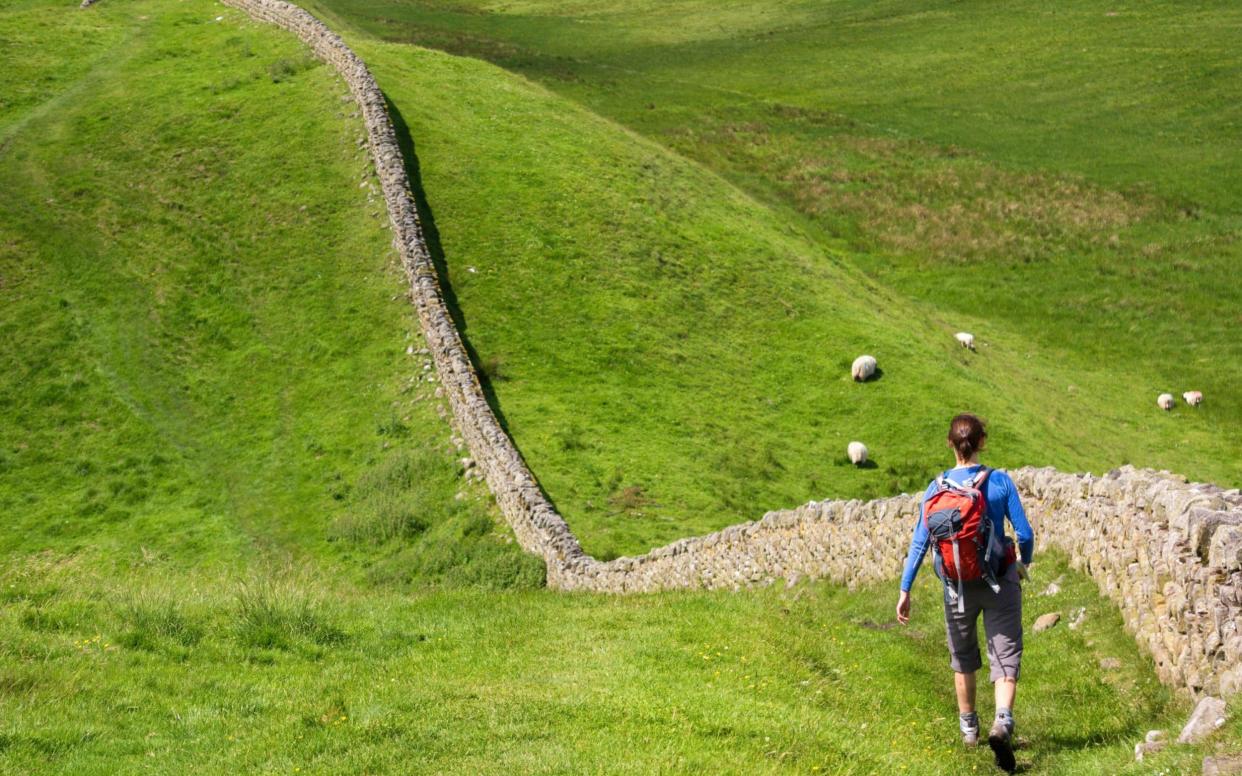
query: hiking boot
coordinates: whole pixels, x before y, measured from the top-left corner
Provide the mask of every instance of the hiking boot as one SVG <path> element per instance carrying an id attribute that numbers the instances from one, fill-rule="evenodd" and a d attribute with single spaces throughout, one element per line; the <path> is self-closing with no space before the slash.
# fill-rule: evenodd
<path id="1" fill-rule="evenodd" d="M 1012 740 L 1012 732 L 1009 726 L 998 718 L 991 728 L 988 738 L 988 742 L 994 754 L 997 767 L 1008 773 L 1013 773 L 1016 767 L 1016 760 L 1014 754 Z"/>
<path id="2" fill-rule="evenodd" d="M 977 715 L 973 712 L 959 714 L 959 727 L 964 745 L 968 747 L 974 747 L 978 745 L 979 739 L 979 723 Z"/>

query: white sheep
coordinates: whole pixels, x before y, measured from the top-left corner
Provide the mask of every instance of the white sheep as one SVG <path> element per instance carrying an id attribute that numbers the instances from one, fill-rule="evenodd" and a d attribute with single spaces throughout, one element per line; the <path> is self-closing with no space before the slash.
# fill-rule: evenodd
<path id="1" fill-rule="evenodd" d="M 1203 400 L 1203 394 L 1199 391 L 1188 391 L 1183 393 L 1183 397 L 1188 405 L 1197 407 Z"/>
<path id="2" fill-rule="evenodd" d="M 1167 411 L 1173 409 L 1175 401 L 1173 395 L 1169 393 L 1161 393 L 1157 399 L 1157 405 L 1162 409 Z"/>
<path id="3" fill-rule="evenodd" d="M 955 338 L 962 346 L 971 350 L 975 350 L 974 335 L 966 332 L 958 332 L 955 336 Z"/>
<path id="4" fill-rule="evenodd" d="M 867 461 L 868 457 L 868 449 L 862 442 L 852 441 L 847 445 L 847 454 L 851 463 L 855 465 L 861 465 Z"/>
<path id="5" fill-rule="evenodd" d="M 851 373 L 852 377 L 855 381 L 862 382 L 867 380 L 873 376 L 876 370 L 877 362 L 873 356 L 867 355 L 862 355 L 855 359 L 851 368 Z"/>

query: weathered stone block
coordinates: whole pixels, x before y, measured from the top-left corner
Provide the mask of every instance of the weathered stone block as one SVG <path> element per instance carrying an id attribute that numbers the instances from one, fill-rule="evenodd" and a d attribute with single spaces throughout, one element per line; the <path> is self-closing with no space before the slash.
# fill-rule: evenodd
<path id="1" fill-rule="evenodd" d="M 1242 519 L 1237 523 L 1221 523 L 1212 534 L 1207 553 L 1207 562 L 1211 567 L 1228 571 L 1232 571 L 1242 569 Z"/>
<path id="2" fill-rule="evenodd" d="M 1187 744 L 1199 743 L 1225 723 L 1227 713 L 1225 701 L 1209 696 L 1200 700 L 1190 718 L 1177 739 L 1178 743 Z"/>
<path id="3" fill-rule="evenodd" d="M 1216 531 L 1222 527 L 1230 525 L 1237 526 L 1242 524 L 1242 513 L 1205 509 L 1196 507 L 1190 510 L 1187 516 L 1185 536 L 1189 549 L 1201 558 L 1206 559 L 1208 548 Z"/>
<path id="4" fill-rule="evenodd" d="M 1033 624 L 1032 629 L 1033 633 L 1040 633 L 1053 627 L 1059 622 L 1061 615 L 1057 612 L 1050 612 L 1038 617 Z"/>

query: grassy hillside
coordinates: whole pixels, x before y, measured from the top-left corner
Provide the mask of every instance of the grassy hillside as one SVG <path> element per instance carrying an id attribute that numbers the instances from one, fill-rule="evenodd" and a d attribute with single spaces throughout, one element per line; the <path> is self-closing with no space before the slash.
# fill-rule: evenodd
<path id="1" fill-rule="evenodd" d="M 858 120 L 883 135 L 895 131 L 942 144 L 960 145 L 1020 166 L 1072 171 L 1109 186 L 1138 187 L 1236 212 L 1242 201 L 1236 170 L 1242 150 L 1230 141 L 1242 116 L 1237 97 L 1242 55 L 1233 44 L 1242 25 L 1242 11 L 1229 2 L 1200 2 L 1191 10 L 1170 0 L 1141 0 L 1121 7 L 1098 0 L 1075 0 L 1052 9 L 1019 2 L 948 2 L 769 0 L 637 0 L 497 2 L 493 0 L 319 0 L 323 4 L 386 39 L 416 36 L 425 44 L 467 50 L 553 83 L 610 114 L 620 112 L 650 127 L 680 117 L 680 124 L 714 106 L 757 104 L 803 109 Z"/>
<path id="2" fill-rule="evenodd" d="M 557 501 L 589 537 L 634 487 L 651 496 L 642 512 L 693 521 L 700 515 L 752 516 L 768 506 L 830 495 L 865 495 L 911 487 L 936 465 L 938 427 L 957 408 L 978 407 L 998 425 L 998 460 L 1102 470 L 1125 460 L 1235 485 L 1242 450 L 1238 314 L 1242 290 L 1232 270 L 1241 258 L 1237 147 L 1237 10 L 1221 3 L 1188 15 L 1180 5 L 1148 2 L 1119 11 L 1088 1 L 1053 11 L 1016 3 L 711 3 L 520 3 L 352 2 L 321 3 L 334 18 L 378 35 L 480 56 L 521 73 L 656 142 L 646 146 L 589 115 L 555 127 L 529 117 L 546 97 L 534 92 L 511 95 L 506 112 L 482 112 L 453 90 L 438 90 L 416 70 L 379 69 L 381 83 L 408 109 L 461 303 L 482 357 L 511 363 L 510 380 L 495 387 L 517 437 Z M 871 442 L 882 472 L 860 475 L 830 466 L 850 436 Z M 840 379 L 850 358 L 872 350 L 887 370 L 882 382 L 855 392 Z M 446 112 L 506 143 L 503 157 L 478 156 L 475 135 L 446 133 L 435 117 Z M 1153 407 L 1156 393 L 1194 388 L 1210 397 L 1201 411 L 1162 416 Z M 589 421 L 591 401 L 619 371 L 609 405 L 631 407 L 622 429 Z M 958 328 L 972 329 L 988 344 L 967 371 L 942 344 Z M 522 343 L 500 312 L 525 286 L 548 312 L 523 320 Z M 557 198 L 565 190 L 583 191 L 607 211 L 593 215 Z M 574 408 L 560 417 L 545 388 L 561 381 Z M 594 469 L 600 485 L 568 475 L 570 453 Z M 618 441 L 597 464 L 583 439 Z M 523 381 L 539 386 L 539 407 L 524 412 Z M 464 276 L 465 266 L 491 269 L 499 260 L 499 276 Z M 732 185 L 664 153 L 663 148 L 694 160 Z M 547 177 L 554 158 L 570 164 L 561 178 Z M 717 317 L 694 293 L 704 293 L 728 315 Z M 547 373 L 529 379 L 526 362 L 544 364 Z M 597 310 L 624 320 L 610 329 Z M 859 315 L 857 299 L 879 313 Z M 612 154 L 606 135 L 627 150 Z"/>
<path id="3" fill-rule="evenodd" d="M 103 2 L 86 12 L 41 0 L 0 3 L 0 64 L 31 77 L 0 80 L 0 509 L 7 529 L 0 540 L 0 774 L 235 773 L 984 773 L 987 755 L 957 750 L 934 584 L 923 581 L 910 628 L 891 627 L 891 589 L 846 592 L 823 584 L 723 594 L 612 597 L 556 594 L 540 589 L 541 566 L 515 549 L 483 490 L 459 477 L 455 450 L 422 367 L 414 322 L 342 84 L 283 33 L 206 0 Z M 589 185 L 591 175 L 614 174 L 624 195 L 646 161 L 703 231 L 652 240 L 681 263 L 694 251 L 746 236 L 726 219 L 751 218 L 753 261 L 804 262 L 805 274 L 756 286 L 775 295 L 785 282 L 851 314 L 892 338 L 897 325 L 844 292 L 865 281 L 805 249 L 807 238 L 703 171 L 486 65 L 390 45 L 365 46 L 387 73 L 411 74 L 397 111 L 430 133 L 428 95 L 456 93 L 459 146 L 443 126 L 418 147 L 462 308 L 491 265 L 459 264 L 455 252 L 487 241 L 464 230 L 470 193 L 512 185 L 503 155 L 531 153 L 531 183 L 559 184 L 585 157 L 569 126 L 579 125 L 607 162 L 568 179 L 585 197 L 514 195 L 475 218 L 515 255 L 507 270 L 538 254 L 523 241 L 563 239 L 544 211 L 557 201 L 600 230 L 581 239 L 626 239 L 639 256 L 654 216 L 629 215 Z M 1058 629 L 1031 640 L 1021 694 L 1022 762 L 1039 772 L 1074 774 L 1184 772 L 1215 746 L 1237 746 L 1242 727 L 1234 722 L 1215 745 L 1177 749 L 1135 766 L 1130 747 L 1149 727 L 1175 728 L 1189 710 L 1157 683 L 1110 606 L 1058 558 L 1041 559 L 1040 584 L 1064 574 L 1064 593 L 1029 605 L 1027 621 L 1048 610 L 1088 609 L 1082 630 Z M 519 357 L 469 333 L 500 392 L 524 385 Z M 835 468 L 861 489 L 916 472 Z M 956 386 L 994 379 L 945 349 Z M 733 422 L 776 415 L 736 413 L 719 389 L 703 413 Z M 728 285 L 699 262 L 702 311 Z M 552 434 L 531 424 L 534 390 L 512 393 L 535 442 Z M 547 142 L 540 153 L 515 143 L 522 126 Z M 1030 430 L 998 435 L 998 453 L 1020 442 Z M 635 545 L 677 525 L 631 530 Z M 897 385 L 898 358 L 871 389 Z M 723 331 L 746 343 L 723 310 L 714 310 Z M 569 386 L 549 379 L 548 401 L 563 401 Z M 471 137 L 484 163 L 470 167 L 463 143 Z M 623 386 L 613 377 L 594 396 L 620 396 Z M 832 366 L 830 391 L 854 390 Z M 509 316 L 530 290 L 516 283 Z M 1120 669 L 1095 671 L 1104 657 L 1119 659 Z"/>
<path id="4" fill-rule="evenodd" d="M 112 49 L 67 46 L 64 58 L 44 60 L 47 103 L 29 104 L 27 82 L 4 79 L 5 125 L 11 127 L 0 169 L 0 297 L 0 420 L 5 430 L 0 456 L 0 508 L 7 520 L 0 551 L 86 551 L 126 568 L 152 557 L 178 564 L 341 561 L 348 574 L 419 562 L 412 555 L 462 551 L 507 568 L 510 578 L 543 572 L 497 536 L 482 488 L 456 501 L 459 478 L 449 431 L 434 411 L 430 385 L 412 381 L 421 366 L 405 349 L 420 338 L 386 234 L 380 205 L 340 84 L 325 66 L 309 59 L 295 41 L 272 30 L 224 26 L 206 6 L 178 14 L 116 9 L 78 14 L 42 2 L 5 10 L 5 27 L 27 36 L 34 51 L 77 40 L 88 17 Z"/>
<path id="5" fill-rule="evenodd" d="M 1068 469 L 1105 469 L 1123 462 L 1158 464 L 1228 482 L 1236 475 L 1237 439 L 1221 425 L 1226 397 L 1200 411 L 1164 415 L 1154 408 L 1154 379 L 1137 364 L 1092 365 L 979 317 L 950 312 L 897 295 L 854 269 L 855 254 L 825 246 L 812 227 L 757 199 L 709 171 L 534 85 L 480 63 L 355 38 L 415 139 L 419 172 L 464 328 L 511 432 L 543 483 L 591 552 L 609 557 L 758 516 L 768 509 L 830 496 L 877 496 L 918 488 L 944 459 L 943 428 L 953 413 L 971 407 L 993 420 L 994 460 L 1002 464 L 1049 463 Z M 861 386 L 849 380 L 849 363 L 864 351 L 878 356 L 884 375 Z M 851 438 L 869 443 L 878 466 L 859 470 L 845 464 L 844 447 Z M 960 328 L 986 332 L 979 355 L 967 354 L 951 337 Z"/>

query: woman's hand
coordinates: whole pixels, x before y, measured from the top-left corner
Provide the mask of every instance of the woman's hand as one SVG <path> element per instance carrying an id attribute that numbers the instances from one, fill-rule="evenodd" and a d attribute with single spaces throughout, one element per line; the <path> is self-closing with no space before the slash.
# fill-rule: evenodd
<path id="1" fill-rule="evenodd" d="M 911 602 L 910 594 L 906 591 L 901 591 L 896 607 L 896 614 L 898 622 L 903 625 L 908 624 L 910 618 Z"/>

